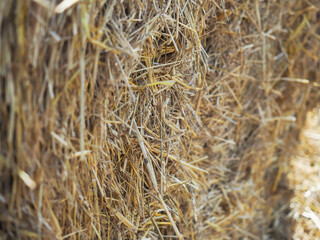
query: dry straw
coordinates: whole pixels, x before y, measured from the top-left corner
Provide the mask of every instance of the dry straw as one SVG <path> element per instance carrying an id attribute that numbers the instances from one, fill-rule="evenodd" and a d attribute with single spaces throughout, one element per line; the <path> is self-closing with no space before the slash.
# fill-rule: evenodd
<path id="1" fill-rule="evenodd" d="M 309 0 L 260 1 L 142 0 L 133 1 L 101 0 L 67 0 L 59 1 L 37 0 L 5 0 L 0 2 L 0 65 L 1 69 L 0 104 L 0 235 L 2 239 L 247 239 L 275 238 L 289 234 L 279 223 L 279 212 L 276 206 L 286 193 L 285 178 L 291 153 L 307 111 L 313 107 L 319 97 L 319 2 Z"/>

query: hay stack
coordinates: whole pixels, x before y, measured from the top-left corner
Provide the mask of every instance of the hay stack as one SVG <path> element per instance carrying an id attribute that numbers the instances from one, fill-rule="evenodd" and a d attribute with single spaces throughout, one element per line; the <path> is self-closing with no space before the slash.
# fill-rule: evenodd
<path id="1" fill-rule="evenodd" d="M 292 144 L 296 142 L 306 111 L 315 105 L 309 100 L 318 96 L 319 78 L 319 4 L 315 1 L 214 1 L 115 1 L 86 1 L 7 0 L 0 3 L 1 86 L 0 143 L 0 236 L 5 239 L 19 238 L 24 239 L 165 239 L 169 238 L 202 239 L 225 239 L 275 237 L 286 232 L 278 225 L 273 210 L 279 199 L 283 198 L 283 183 Z"/>

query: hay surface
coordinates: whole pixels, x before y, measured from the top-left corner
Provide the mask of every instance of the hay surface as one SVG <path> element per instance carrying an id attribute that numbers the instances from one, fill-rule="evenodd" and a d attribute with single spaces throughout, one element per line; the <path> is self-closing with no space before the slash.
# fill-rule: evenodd
<path id="1" fill-rule="evenodd" d="M 294 195 L 290 201 L 290 214 L 289 216 L 293 223 L 291 227 L 291 239 L 318 239 L 320 236 L 320 188 L 319 184 L 320 172 L 320 158 L 319 145 L 320 141 L 319 114 L 319 109 L 315 109 L 307 114 L 307 119 L 306 124 L 301 133 L 301 143 L 296 150 L 291 163 L 291 171 L 288 175 L 291 187 L 294 191 Z"/>
<path id="2" fill-rule="evenodd" d="M 187 0 L 175 1 L 115 1 L 82 1 L 9 0 L 0 2 L 0 65 L 1 69 L 0 106 L 0 236 L 4 239 L 178 239 L 201 239 L 278 238 L 277 216 L 274 212 L 275 206 L 285 194 L 282 185 L 291 153 L 290 148 L 295 145 L 307 110 L 314 106 L 320 81 L 319 70 L 319 3 L 315 1 L 191 1 Z"/>

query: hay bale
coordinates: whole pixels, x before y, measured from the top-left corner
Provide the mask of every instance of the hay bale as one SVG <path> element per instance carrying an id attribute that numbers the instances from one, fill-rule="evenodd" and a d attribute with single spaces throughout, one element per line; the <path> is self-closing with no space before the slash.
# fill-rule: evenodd
<path id="1" fill-rule="evenodd" d="M 312 98 L 318 97 L 319 77 L 319 4 L 311 1 L 220 1 L 133 1 L 51 1 L 41 0 L 15 1 L 9 0 L 0 2 L 1 87 L 0 168 L 0 233 L 2 238 L 95 239 L 151 239 L 178 238 L 182 239 L 253 238 L 272 237 L 268 226 L 276 221 L 273 212 L 276 196 L 282 197 L 281 183 L 287 169 L 290 146 L 295 143 L 307 110 L 313 107 Z"/>

